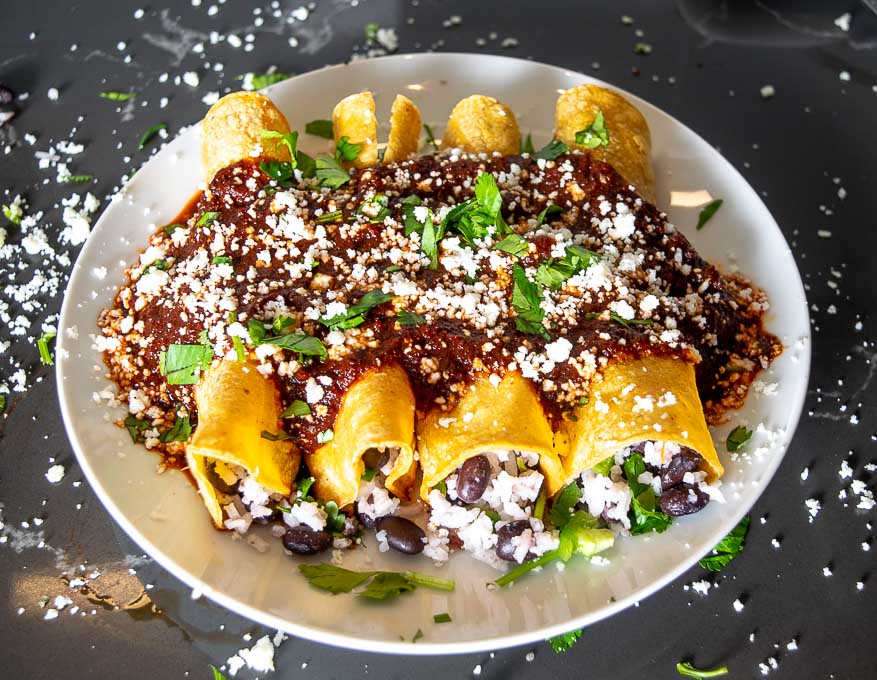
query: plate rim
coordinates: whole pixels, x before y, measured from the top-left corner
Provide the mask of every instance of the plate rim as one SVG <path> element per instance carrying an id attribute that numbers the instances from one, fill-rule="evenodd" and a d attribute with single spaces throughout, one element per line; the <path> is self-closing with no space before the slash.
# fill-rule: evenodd
<path id="1" fill-rule="evenodd" d="M 73 404 L 66 396 L 64 368 L 68 359 L 63 351 L 56 351 L 56 389 L 66 434 L 83 474 L 108 515 L 136 543 L 165 570 L 197 592 L 227 609 L 260 624 L 303 638 L 332 646 L 361 650 L 366 643 L 372 652 L 410 655 L 461 654 L 508 648 L 537 642 L 608 618 L 656 593 L 678 578 L 704 556 L 694 551 L 649 584 L 613 602 L 562 623 L 491 638 L 456 642 L 419 642 L 376 640 L 339 633 L 326 628 L 294 622 L 248 604 L 210 587 L 150 541 L 119 508 L 98 478 L 74 426 Z M 676 117 L 644 99 L 614 84 L 573 69 L 539 61 L 494 54 L 458 52 L 422 52 L 390 55 L 367 60 L 373 62 L 461 59 L 496 60 L 518 65 L 551 69 L 614 89 L 632 101 L 655 109 L 714 150 L 724 167 L 741 187 L 745 187 L 771 218 L 771 227 L 777 230 L 791 255 L 791 249 L 776 220 L 753 187 L 729 161 L 700 135 Z M 725 516 L 734 518 L 727 526 L 736 526 L 767 489 L 786 455 L 799 425 L 804 409 L 812 355 L 812 331 L 809 314 L 805 313 L 805 345 L 798 359 L 801 372 L 807 375 L 797 396 L 789 423 L 788 438 L 780 454 L 773 454 L 763 469 L 761 488 L 749 504 L 741 505 Z M 91 238 L 78 254 L 65 287 L 58 323 L 58 349 L 63 350 L 64 332 L 75 304 L 68 294 L 77 279 L 84 275 Z M 362 62 L 349 62 L 329 65 L 299 74 L 262 90 L 267 94 L 293 80 L 348 68 Z M 798 264 L 792 259 L 797 277 L 797 291 L 807 309 L 807 299 Z M 171 143 L 184 134 L 196 134 L 197 121 L 180 132 Z M 92 229 L 100 227 L 112 200 L 110 200 Z M 128 182 L 115 195 L 122 195 L 130 186 Z M 146 163 L 154 162 L 154 155 Z"/>

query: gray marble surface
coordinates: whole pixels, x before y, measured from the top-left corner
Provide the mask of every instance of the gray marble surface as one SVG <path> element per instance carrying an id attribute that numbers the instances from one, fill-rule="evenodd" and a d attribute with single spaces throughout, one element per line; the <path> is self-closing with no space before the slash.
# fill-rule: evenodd
<path id="1" fill-rule="evenodd" d="M 689 658 L 702 668 L 728 664 L 733 678 L 761 677 L 794 678 L 874 678 L 872 650 L 877 584 L 872 578 L 875 510 L 859 509 L 853 479 L 874 491 L 875 433 L 875 274 L 877 187 L 877 16 L 862 3 L 850 2 L 603 2 L 320 2 L 301 12 L 298 2 L 143 4 L 125 2 L 4 2 L 1 7 L 0 82 L 17 93 L 18 116 L 0 130 L 0 204 L 21 193 L 42 218 L 24 231 L 5 223 L 7 247 L 0 252 L 0 385 L 25 387 L 9 395 L 0 430 L 0 676 L 11 678 L 211 678 L 210 669 L 267 632 L 191 593 L 125 538 L 82 479 L 60 422 L 52 368 L 40 365 L 35 339 L 60 308 L 67 254 L 72 261 L 79 248 L 62 242 L 62 199 L 90 189 L 102 202 L 148 155 L 136 149 L 141 133 L 156 122 L 167 122 L 171 135 L 204 115 L 204 96 L 240 87 L 236 76 L 275 67 L 285 73 L 302 73 L 365 52 L 364 25 L 372 21 L 397 30 L 400 51 L 472 51 L 526 57 L 594 74 L 649 100 L 684 121 L 721 150 L 762 195 L 792 245 L 812 304 L 813 368 L 805 415 L 779 473 L 752 511 L 752 525 L 745 553 L 718 576 L 706 597 L 686 587 L 706 574 L 699 567 L 629 611 L 588 628 L 573 650 L 558 656 L 545 644 L 488 654 L 416 659 L 334 649 L 298 639 L 285 640 L 276 651 L 276 678 L 467 678 L 479 672 L 482 678 L 675 678 L 675 662 Z M 70 166 L 71 172 L 96 176 L 88 186 L 56 183 L 57 168 L 40 169 L 34 153 L 70 137 L 86 145 Z M 41 228 L 53 253 L 27 254 L 19 245 Z M 103 90 L 134 90 L 138 97 L 122 106 L 97 97 Z M 89 576 L 90 592 L 68 587 L 63 575 Z M 56 462 L 67 469 L 63 480 L 52 485 L 44 474 Z M 70 597 L 56 619 L 45 620 L 57 596 Z M 822 509 L 812 522 L 804 500 L 818 498 Z M 188 71 L 199 74 L 197 87 L 174 81 Z M 651 44 L 651 54 L 635 54 L 637 42 Z M 765 84 L 776 88 L 772 99 L 759 94 Z M 848 31 L 834 23 L 850 11 Z"/>

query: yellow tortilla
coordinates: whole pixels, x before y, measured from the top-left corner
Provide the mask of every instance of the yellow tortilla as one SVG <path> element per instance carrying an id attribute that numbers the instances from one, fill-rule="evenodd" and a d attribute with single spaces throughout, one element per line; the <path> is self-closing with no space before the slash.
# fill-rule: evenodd
<path id="1" fill-rule="evenodd" d="M 722 477 L 723 470 L 705 420 L 696 384 L 693 365 L 681 359 L 666 357 L 646 357 L 638 360 L 627 360 L 610 363 L 603 372 L 601 381 L 593 385 L 588 403 L 575 411 L 576 421 L 564 421 L 564 433 L 569 441 L 569 452 L 564 459 L 564 475 L 567 482 L 625 447 L 649 440 L 675 443 L 696 450 L 705 459 L 709 481 Z"/>
<path id="2" fill-rule="evenodd" d="M 496 387 L 485 378 L 478 378 L 450 412 L 444 413 L 437 410 L 429 414 L 418 427 L 418 448 L 423 475 L 420 495 L 425 501 L 431 488 L 457 469 L 467 459 L 485 452 L 501 450 L 529 451 L 539 455 L 539 467 L 545 478 L 546 491 L 551 495 L 561 488 L 564 479 L 561 461 L 555 446 L 554 435 L 531 383 L 516 372 L 509 372 Z"/>
<path id="3" fill-rule="evenodd" d="M 260 436 L 263 431 L 278 433 L 281 409 L 277 388 L 269 379 L 261 375 L 252 364 L 225 359 L 207 370 L 195 390 L 195 398 L 198 410 L 198 425 L 190 441 L 186 446 L 186 458 L 203 500 L 216 526 L 223 528 L 221 495 L 213 486 L 207 473 L 208 464 L 215 462 L 240 466 L 246 469 L 260 485 L 273 492 L 288 496 L 300 462 L 300 454 L 290 441 L 270 441 Z"/>
<path id="4" fill-rule="evenodd" d="M 418 107 L 408 98 L 398 93 L 393 103 L 391 111 L 390 129 L 388 142 L 383 159 L 384 164 L 405 160 L 418 151 L 421 128 L 421 117 Z"/>
<path id="5" fill-rule="evenodd" d="M 375 114 L 375 103 L 372 93 L 367 91 L 347 96 L 338 103 L 333 110 L 333 124 L 334 136 L 336 144 L 340 141 L 342 137 L 347 137 L 349 143 L 360 145 L 360 152 L 356 159 L 347 164 L 353 167 L 362 168 L 376 165 L 378 152 L 377 141 L 377 120 Z"/>
<path id="6" fill-rule="evenodd" d="M 290 161 L 289 152 L 285 144 L 276 144 L 274 140 L 263 140 L 262 130 L 290 133 L 290 127 L 286 118 L 268 97 L 257 92 L 236 92 L 223 97 L 212 106 L 203 120 L 201 130 L 201 147 L 205 178 L 208 184 L 218 171 L 243 159 L 256 155 L 282 161 Z"/>
<path id="7" fill-rule="evenodd" d="M 619 94 L 595 85 L 580 85 L 567 90 L 560 95 L 556 104 L 556 124 L 555 137 L 572 148 L 585 148 L 575 144 L 576 133 L 585 129 L 593 123 L 598 111 L 602 111 L 609 136 L 609 145 L 590 149 L 593 156 L 611 164 L 619 174 L 634 186 L 640 195 L 650 202 L 655 202 L 655 180 L 651 160 L 651 140 L 648 124 L 639 110 Z"/>
<path id="8" fill-rule="evenodd" d="M 333 428 L 334 438 L 307 457 L 308 467 L 314 478 L 314 496 L 325 501 L 334 501 L 342 508 L 354 502 L 358 495 L 361 477 L 366 467 L 362 459 L 368 449 L 400 448 L 392 472 L 386 477 L 385 486 L 397 496 L 403 497 L 408 494 L 416 473 L 414 457 L 414 397 L 406 372 L 397 365 L 371 369 L 354 383 L 345 394 Z"/>
<path id="9" fill-rule="evenodd" d="M 470 153 L 488 153 L 498 152 L 503 155 L 512 155 L 520 152 L 520 133 L 514 114 L 510 108 L 503 103 L 491 97 L 476 94 L 466 98 L 457 103 L 451 113 L 442 140 L 442 148 L 458 148 Z"/>

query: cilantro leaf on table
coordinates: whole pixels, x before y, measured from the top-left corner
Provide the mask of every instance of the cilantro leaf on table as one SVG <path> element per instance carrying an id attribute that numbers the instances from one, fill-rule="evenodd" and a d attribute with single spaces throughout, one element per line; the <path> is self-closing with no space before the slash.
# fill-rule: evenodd
<path id="1" fill-rule="evenodd" d="M 102 98 L 113 101 L 127 101 L 135 97 L 137 95 L 132 92 L 110 91 L 105 91 L 98 94 Z"/>
<path id="2" fill-rule="evenodd" d="M 545 312 L 540 305 L 543 299 L 543 293 L 542 286 L 529 280 L 524 270 L 520 265 L 516 264 L 513 271 L 513 286 L 511 304 L 516 313 L 515 322 L 516 329 L 520 332 L 539 335 L 545 339 L 551 339 L 543 323 Z"/>
<path id="3" fill-rule="evenodd" d="M 213 680 L 226 680 L 226 678 L 216 667 L 211 664 L 209 666 L 212 671 L 213 676 Z"/>
<path id="4" fill-rule="evenodd" d="M 267 73 L 255 74 L 249 74 L 251 83 L 253 90 L 260 90 L 282 81 L 290 77 L 290 74 L 277 72 Z M 239 76 L 239 79 L 243 79 L 247 76 Z"/>
<path id="5" fill-rule="evenodd" d="M 51 366 L 54 365 L 54 361 L 50 345 L 55 338 L 57 334 L 55 331 L 44 331 L 37 340 L 37 346 L 40 358 L 42 364 Z"/>
<path id="6" fill-rule="evenodd" d="M 697 680 L 707 680 L 711 678 L 721 677 L 729 673 L 727 666 L 725 666 L 711 670 L 701 670 L 696 668 L 689 662 L 677 663 L 676 669 L 679 675 L 694 678 Z"/>
<path id="7" fill-rule="evenodd" d="M 552 647 L 555 653 L 559 654 L 567 651 L 576 643 L 583 633 L 583 629 L 580 628 L 548 639 L 546 640 Z"/>
<path id="8" fill-rule="evenodd" d="M 159 123 L 154 125 L 144 132 L 139 141 L 138 146 L 138 150 L 143 150 L 150 141 L 162 130 L 167 130 L 167 124 L 163 123 Z"/>
<path id="9" fill-rule="evenodd" d="M 729 563 L 742 552 L 745 546 L 745 541 L 750 524 L 750 516 L 746 515 L 731 532 L 726 535 L 714 548 L 712 554 L 700 560 L 699 565 L 703 568 L 715 572 L 719 572 Z"/>
<path id="10" fill-rule="evenodd" d="M 393 295 L 376 288 L 367 292 L 354 304 L 349 306 L 345 312 L 328 318 L 322 318 L 318 321 L 332 330 L 349 329 L 360 325 L 364 322 L 367 315 L 370 310 L 394 298 Z"/>

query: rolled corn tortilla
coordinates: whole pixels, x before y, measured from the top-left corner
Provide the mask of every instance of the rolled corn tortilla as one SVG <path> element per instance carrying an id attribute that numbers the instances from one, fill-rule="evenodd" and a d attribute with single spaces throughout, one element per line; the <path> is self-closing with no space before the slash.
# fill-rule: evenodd
<path id="1" fill-rule="evenodd" d="M 495 386 L 488 379 L 478 378 L 452 410 L 446 413 L 437 410 L 429 414 L 417 427 L 418 448 L 422 472 L 421 497 L 426 500 L 431 489 L 471 457 L 490 451 L 529 451 L 539 455 L 539 467 L 545 478 L 545 485 L 549 495 L 560 489 L 563 483 L 563 470 L 552 429 L 530 382 L 516 372 L 510 372 Z"/>
<path id="2" fill-rule="evenodd" d="M 377 133 L 377 123 L 374 99 L 371 92 L 365 91 L 345 97 L 335 106 L 332 117 L 335 142 L 338 143 L 342 137 L 347 137 L 349 143 L 360 145 L 360 152 L 356 159 L 347 164 L 353 167 L 360 168 L 376 165 L 378 158 Z"/>
<path id="3" fill-rule="evenodd" d="M 648 125 L 640 111 L 623 97 L 613 91 L 594 85 L 584 84 L 568 89 L 560 95 L 556 104 L 556 124 L 555 137 L 572 148 L 585 149 L 576 143 L 576 133 L 588 128 L 594 121 L 599 111 L 602 111 L 609 136 L 609 145 L 589 149 L 594 156 L 609 163 L 648 201 L 655 203 L 655 180 L 651 157 L 651 140 Z"/>
<path id="4" fill-rule="evenodd" d="M 707 426 L 697 389 L 693 365 L 679 358 L 665 357 L 645 357 L 640 359 L 622 360 L 608 364 L 602 373 L 602 380 L 593 385 L 588 403 L 575 411 L 575 420 L 565 420 L 563 427 L 570 448 L 563 460 L 565 482 L 571 481 L 583 472 L 625 448 L 645 441 L 670 442 L 695 450 L 704 458 L 709 482 L 720 478 L 724 472 Z M 662 464 L 668 461 L 662 446 Z"/>
<path id="5" fill-rule="evenodd" d="M 334 438 L 307 456 L 308 468 L 314 478 L 314 496 L 325 501 L 334 501 L 342 508 L 354 502 L 358 496 L 361 478 L 365 468 L 363 456 L 370 449 L 399 449 L 392 471 L 385 479 L 386 488 L 399 497 L 408 497 L 416 473 L 414 457 L 414 397 L 407 374 L 398 364 L 370 370 L 358 379 L 344 395 L 333 429 Z"/>
<path id="6" fill-rule="evenodd" d="M 291 441 L 270 441 L 262 437 L 263 430 L 274 434 L 279 430 L 281 407 L 277 389 L 273 382 L 259 373 L 252 364 L 225 359 L 207 370 L 195 390 L 195 399 L 198 411 L 198 425 L 186 449 L 187 462 L 203 500 L 216 526 L 223 528 L 222 495 L 211 480 L 209 467 L 218 463 L 222 474 L 222 465 L 243 467 L 259 484 L 272 492 L 288 495 L 300 463 L 300 453 Z"/>
<path id="7" fill-rule="evenodd" d="M 451 113 L 442 140 L 442 148 L 458 148 L 470 153 L 490 153 L 497 152 L 503 155 L 512 155 L 520 152 L 520 133 L 515 116 L 511 109 L 500 101 L 488 96 L 475 94 L 458 102 Z"/>
<path id="8" fill-rule="evenodd" d="M 290 127 L 286 118 L 268 97 L 257 92 L 236 92 L 223 97 L 210 108 L 201 125 L 201 150 L 206 182 L 210 183 L 216 172 L 241 160 L 255 155 L 281 161 L 290 161 L 289 151 L 284 144 L 277 144 L 272 140 L 264 140 L 261 135 L 264 130 L 290 133 Z"/>
<path id="9" fill-rule="evenodd" d="M 390 131 L 387 145 L 383 159 L 384 164 L 405 160 L 418 152 L 421 127 L 421 117 L 418 107 L 408 98 L 399 93 L 394 100 L 391 110 Z"/>

